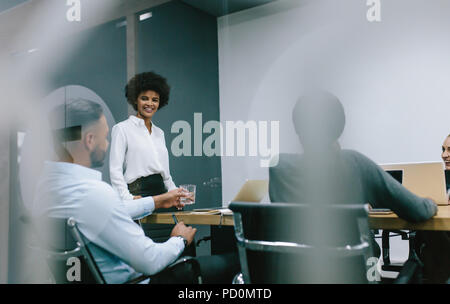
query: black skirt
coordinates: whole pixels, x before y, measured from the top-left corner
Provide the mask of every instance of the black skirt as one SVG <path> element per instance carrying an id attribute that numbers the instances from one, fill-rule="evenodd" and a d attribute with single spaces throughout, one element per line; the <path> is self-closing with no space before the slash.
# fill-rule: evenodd
<path id="1" fill-rule="evenodd" d="M 134 182 L 130 184 L 128 184 L 128 188 L 130 192 L 133 196 L 140 196 L 144 197 L 153 196 L 159 195 L 168 192 L 163 179 L 160 174 L 153 174 L 155 175 L 150 175 L 146 177 L 142 177 L 138 179 Z M 168 212 L 174 212 L 179 211 L 175 207 L 171 207 L 173 208 L 155 210 L 153 213 Z"/>
<path id="2" fill-rule="evenodd" d="M 162 176 L 159 174 L 151 175 L 137 179 L 134 183 L 128 184 L 128 188 L 130 192 L 133 196 L 140 196 L 145 197 L 159 195 L 167 192 Z"/>

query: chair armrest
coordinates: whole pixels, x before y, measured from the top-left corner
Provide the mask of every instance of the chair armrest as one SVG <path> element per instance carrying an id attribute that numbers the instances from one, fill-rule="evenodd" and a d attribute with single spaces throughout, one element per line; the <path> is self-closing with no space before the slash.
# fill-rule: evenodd
<path id="1" fill-rule="evenodd" d="M 128 281 L 123 284 L 137 284 L 145 280 L 150 278 L 151 277 L 146 275 L 142 275 L 134 279 Z"/>
<path id="2" fill-rule="evenodd" d="M 77 247 L 71 250 L 69 250 L 62 252 L 52 251 L 45 249 L 29 245 L 28 248 L 36 252 L 36 254 L 40 255 L 46 258 L 50 258 L 58 260 L 66 260 L 71 257 L 78 257 L 82 255 L 82 253 L 80 247 Z"/>
<path id="3" fill-rule="evenodd" d="M 187 262 L 191 262 L 197 265 L 199 265 L 197 260 L 193 257 L 189 256 L 183 256 L 171 264 L 167 267 L 169 269 L 174 267 L 179 264 L 181 264 Z"/>
<path id="4" fill-rule="evenodd" d="M 200 243 L 203 242 L 209 241 L 211 240 L 211 236 L 208 236 L 204 237 L 196 242 L 196 247 L 199 247 Z"/>
<path id="5" fill-rule="evenodd" d="M 200 284 L 202 284 L 202 279 L 201 274 L 200 265 L 196 258 L 189 256 L 185 256 L 181 257 L 173 263 L 167 267 L 167 269 L 171 269 L 180 264 L 187 263 L 191 263 L 195 272 L 195 277 L 197 278 L 197 282 Z"/>
<path id="6" fill-rule="evenodd" d="M 400 272 L 403 266 L 401 263 L 391 263 L 390 256 L 390 242 L 389 240 L 391 236 L 390 234 L 391 232 L 401 236 L 402 240 L 409 240 L 408 233 L 400 230 L 383 230 L 382 233 L 382 257 L 383 261 L 382 270 L 387 271 L 391 271 Z"/>
<path id="7" fill-rule="evenodd" d="M 188 256 L 183 256 L 171 264 L 161 271 L 161 272 L 173 268 L 178 265 L 185 263 L 192 263 L 196 272 L 196 276 L 200 279 L 201 282 L 200 275 L 200 266 L 198 262 L 194 257 Z M 151 278 L 152 277 L 147 275 L 143 275 L 128 281 L 124 283 L 127 284 L 137 284 L 147 279 Z"/>

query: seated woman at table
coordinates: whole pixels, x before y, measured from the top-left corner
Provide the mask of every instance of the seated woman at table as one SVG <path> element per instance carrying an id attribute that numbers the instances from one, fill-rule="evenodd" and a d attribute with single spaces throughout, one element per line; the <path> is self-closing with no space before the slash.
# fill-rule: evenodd
<path id="1" fill-rule="evenodd" d="M 444 141 L 443 145 L 442 146 L 442 155 L 441 155 L 445 165 L 445 169 L 446 187 L 447 191 L 449 194 L 449 204 L 450 202 L 450 134 L 449 134 Z"/>
<path id="2" fill-rule="evenodd" d="M 126 84 L 125 93 L 128 103 L 137 111 L 137 115 L 131 115 L 128 119 L 117 124 L 112 129 L 112 134 L 110 156 L 110 171 L 111 183 L 123 200 L 129 200 L 161 194 L 170 191 L 179 191 L 172 179 L 169 168 L 169 158 L 163 131 L 153 123 L 153 118 L 157 111 L 167 105 L 169 100 L 170 88 L 165 78 L 153 72 L 146 72 L 135 76 Z"/>
<path id="3" fill-rule="evenodd" d="M 450 278 L 450 232 L 434 231 L 422 231 L 417 233 L 417 242 L 418 246 L 417 251 L 424 265 L 424 275 L 426 282 L 433 283 L 446 283 Z M 445 166 L 446 189 L 450 195 L 450 134 L 445 139 L 442 146 L 442 152 L 441 156 Z M 449 204 L 450 202 L 450 196 L 449 198 Z"/>

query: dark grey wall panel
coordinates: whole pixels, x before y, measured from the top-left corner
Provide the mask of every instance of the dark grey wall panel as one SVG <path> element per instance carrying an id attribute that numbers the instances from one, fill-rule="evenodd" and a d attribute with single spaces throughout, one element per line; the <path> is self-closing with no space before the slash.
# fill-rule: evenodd
<path id="1" fill-rule="evenodd" d="M 126 99 L 124 95 L 124 88 L 126 84 L 127 78 L 126 37 L 126 26 L 117 26 L 126 19 L 110 22 L 82 32 L 74 37 L 67 38 L 76 42 L 75 52 L 71 56 L 69 61 L 65 62 L 59 71 L 55 76 L 52 82 L 54 89 L 69 85 L 79 85 L 87 88 L 93 91 L 103 100 L 110 110 L 116 122 L 124 120 L 128 117 L 128 112 Z M 104 180 L 109 183 L 109 157 L 107 157 L 102 171 Z M 112 124 L 108 127 L 112 128 Z"/>
<path id="2" fill-rule="evenodd" d="M 126 35 L 126 26 L 117 27 L 124 19 L 101 25 L 89 30 L 84 31 L 74 37 L 67 38 L 77 42 L 76 51 L 64 65 L 59 70 L 55 76 L 53 82 L 54 87 L 57 88 L 68 85 L 79 85 L 84 86 L 92 90 L 103 99 L 110 109 L 116 121 L 120 121 L 128 117 L 126 100 L 124 94 L 124 89 L 127 79 Z"/>
<path id="3" fill-rule="evenodd" d="M 181 2 L 175 1 L 151 9 L 152 17 L 139 23 L 138 28 L 138 72 L 154 71 L 166 77 L 172 88 L 169 105 L 155 114 L 155 124 L 164 130 L 170 157 L 171 173 L 176 184 L 192 183 L 197 185 L 197 203 L 195 208 L 221 205 L 221 185 L 214 188 L 202 185 L 207 180 L 221 177 L 221 163 L 220 156 L 206 157 L 185 156 L 175 157 L 170 150 L 172 140 L 178 135 L 171 133 L 171 125 L 178 120 L 188 121 L 192 129 L 192 154 L 194 142 L 193 134 L 194 126 L 194 112 L 203 114 L 203 123 L 212 120 L 219 121 L 218 49 L 216 18 Z M 202 142 L 208 137 L 203 135 Z"/>

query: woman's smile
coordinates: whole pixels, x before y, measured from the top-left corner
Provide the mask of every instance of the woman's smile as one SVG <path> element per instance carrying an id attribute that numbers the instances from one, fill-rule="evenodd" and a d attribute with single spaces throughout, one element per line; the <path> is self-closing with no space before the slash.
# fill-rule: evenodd
<path id="1" fill-rule="evenodd" d="M 145 112 L 150 114 L 154 112 L 155 108 L 151 106 L 147 105 L 143 107 L 143 108 Z"/>

